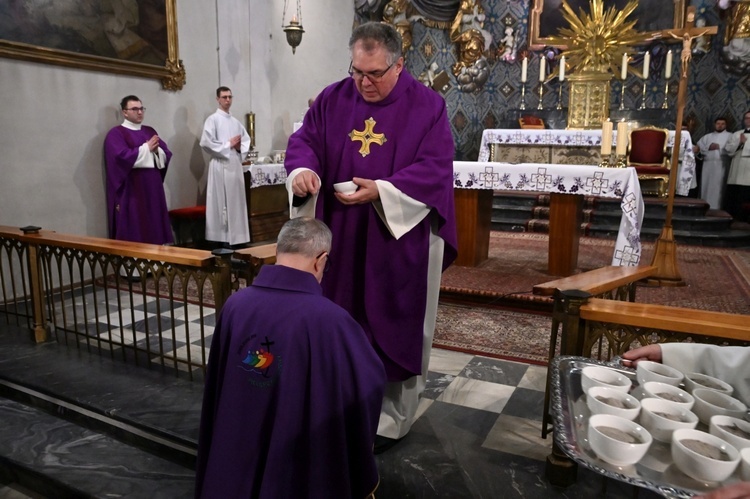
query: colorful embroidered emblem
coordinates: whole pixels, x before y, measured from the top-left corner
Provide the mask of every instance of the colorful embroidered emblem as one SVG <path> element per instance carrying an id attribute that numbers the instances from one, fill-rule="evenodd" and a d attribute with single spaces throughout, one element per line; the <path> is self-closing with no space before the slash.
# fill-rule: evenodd
<path id="1" fill-rule="evenodd" d="M 256 386 L 270 386 L 282 367 L 281 358 L 274 355 L 271 351 L 271 347 L 275 342 L 271 341 L 265 336 L 265 340 L 261 342 L 259 346 L 247 346 L 248 343 L 257 343 L 251 339 L 243 343 L 240 350 L 246 353 L 239 366 L 242 370 L 254 374 L 253 378 L 247 380 L 252 384 Z"/>
<path id="2" fill-rule="evenodd" d="M 250 367 L 258 369 L 265 369 L 269 367 L 273 363 L 274 357 L 272 353 L 261 350 L 263 349 L 255 351 L 248 351 L 247 357 L 242 361 L 245 364 Z"/>
<path id="3" fill-rule="evenodd" d="M 370 145 L 374 143 L 382 146 L 387 140 L 384 133 L 375 133 L 374 128 L 377 122 L 371 117 L 365 121 L 365 127 L 363 131 L 358 131 L 354 129 L 348 134 L 352 142 L 361 140 L 362 144 L 358 152 L 364 157 L 370 154 Z"/>

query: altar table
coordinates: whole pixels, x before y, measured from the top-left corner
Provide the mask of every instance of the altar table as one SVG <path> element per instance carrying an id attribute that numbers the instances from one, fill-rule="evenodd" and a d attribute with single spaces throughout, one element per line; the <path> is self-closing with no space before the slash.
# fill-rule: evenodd
<path id="1" fill-rule="evenodd" d="M 475 266 L 488 258 L 490 217 L 493 190 L 506 190 L 544 192 L 551 193 L 549 255 L 549 274 L 564 276 L 572 275 L 576 267 L 580 226 L 580 218 L 583 196 L 587 195 L 621 199 L 622 217 L 611 265 L 635 266 L 639 264 L 642 250 L 640 236 L 640 230 L 644 213 L 644 205 L 635 168 L 603 168 L 585 165 L 535 164 L 517 164 L 486 162 L 454 162 L 454 192 L 456 203 L 456 221 L 458 233 L 458 252 L 457 265 Z"/>
<path id="2" fill-rule="evenodd" d="M 522 146 L 531 150 L 521 152 L 519 156 L 522 161 L 509 160 L 511 162 L 573 164 L 581 164 L 596 165 L 600 162 L 601 130 L 511 129 L 487 129 L 483 132 L 478 161 L 505 160 L 505 158 L 491 157 L 491 149 L 494 144 L 501 144 L 507 146 Z M 684 129 L 681 133 L 680 158 L 677 173 L 676 194 L 687 196 L 690 189 L 697 186 L 695 174 L 696 166 L 690 133 Z M 668 148 L 673 147 L 675 131 L 668 131 Z M 615 147 L 617 134 L 615 129 L 612 140 L 613 153 Z"/>
<path id="3" fill-rule="evenodd" d="M 287 175 L 283 164 L 259 164 L 243 165 L 247 210 L 252 243 L 276 239 L 282 225 L 289 219 L 288 197 L 285 185 Z"/>

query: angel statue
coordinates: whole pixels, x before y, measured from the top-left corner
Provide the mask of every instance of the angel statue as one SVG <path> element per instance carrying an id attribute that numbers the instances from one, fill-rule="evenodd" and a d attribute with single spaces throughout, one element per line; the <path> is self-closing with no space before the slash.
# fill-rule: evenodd
<path id="1" fill-rule="evenodd" d="M 489 69 L 486 62 L 478 64 L 480 60 L 485 59 L 483 55 L 489 48 L 492 42 L 492 35 L 482 27 L 486 16 L 483 9 L 475 0 L 461 0 L 459 9 L 452 23 L 450 31 L 450 40 L 458 45 L 458 61 L 452 66 L 452 71 L 459 81 L 463 80 L 459 87 L 463 90 L 464 88 L 471 89 L 466 91 L 476 91 L 487 81 Z"/>
<path id="2" fill-rule="evenodd" d="M 412 29 L 406 13 L 408 2 L 407 0 L 392 0 L 385 5 L 382 19 L 384 23 L 391 24 L 398 31 L 402 38 L 402 54 L 406 57 L 407 52 L 412 44 Z"/>
<path id="3" fill-rule="evenodd" d="M 728 69 L 734 72 L 742 74 L 747 72 L 750 67 L 750 0 L 718 0 L 718 7 L 728 13 L 725 30 L 724 39 L 724 45 L 721 52 L 721 56 Z"/>

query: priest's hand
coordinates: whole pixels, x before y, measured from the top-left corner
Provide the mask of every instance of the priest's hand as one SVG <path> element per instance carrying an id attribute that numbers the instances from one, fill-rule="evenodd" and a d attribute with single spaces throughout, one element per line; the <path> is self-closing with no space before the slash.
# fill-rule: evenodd
<path id="1" fill-rule="evenodd" d="M 159 139 L 158 135 L 154 135 L 146 142 L 150 151 L 153 152 L 159 147 Z"/>
<path id="2" fill-rule="evenodd" d="M 634 349 L 624 353 L 622 357 L 625 362 L 623 364 L 629 367 L 636 365 L 638 361 L 645 360 L 659 362 L 662 360 L 662 355 L 661 346 L 658 344 L 652 344 L 646 346 Z"/>
<path id="3" fill-rule="evenodd" d="M 379 191 L 376 182 L 373 180 L 355 177 L 351 180 L 358 186 L 358 190 L 352 194 L 348 195 L 336 192 L 334 193 L 336 197 L 342 204 L 351 205 L 366 204 L 379 199 Z"/>
<path id="4" fill-rule="evenodd" d="M 291 183 L 292 191 L 295 196 L 302 197 L 309 195 L 314 195 L 318 193 L 319 189 L 319 184 L 317 175 L 313 172 L 308 170 L 305 170 L 295 175 Z"/>

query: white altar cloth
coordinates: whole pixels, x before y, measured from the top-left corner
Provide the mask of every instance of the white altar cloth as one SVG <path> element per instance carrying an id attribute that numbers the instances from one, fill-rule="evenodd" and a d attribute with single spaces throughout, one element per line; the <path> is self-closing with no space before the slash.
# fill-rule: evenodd
<path id="1" fill-rule="evenodd" d="M 545 129 L 541 130 L 529 129 L 485 129 L 482 136 L 479 153 L 478 161 L 488 161 L 490 156 L 490 144 L 527 145 L 546 145 L 562 147 L 569 146 L 601 147 L 601 130 L 567 130 Z M 680 155 L 681 161 L 678 167 L 675 191 L 678 195 L 687 196 L 690 189 L 697 187 L 696 172 L 696 165 L 692 140 L 689 132 L 684 130 L 681 133 Z M 669 131 L 668 142 L 668 148 L 674 144 L 675 131 Z M 617 133 L 615 129 L 612 140 L 613 150 L 616 143 Z"/>
<path id="2" fill-rule="evenodd" d="M 584 165 L 532 164 L 517 164 L 486 162 L 456 162 L 454 164 L 454 188 L 529 191 L 597 196 L 621 199 L 622 216 L 611 265 L 628 266 L 637 266 L 640 262 L 642 247 L 640 237 L 640 231 L 645 210 L 637 175 L 634 168 L 602 168 Z"/>
<path id="3" fill-rule="evenodd" d="M 250 172 L 251 183 L 250 188 L 272 185 L 280 185 L 285 184 L 287 178 L 287 174 L 283 164 L 254 164 L 250 165 L 243 165 L 243 173 Z"/>

